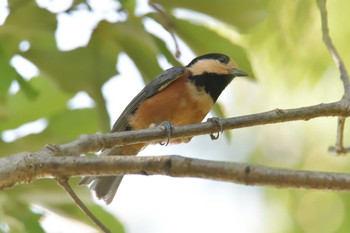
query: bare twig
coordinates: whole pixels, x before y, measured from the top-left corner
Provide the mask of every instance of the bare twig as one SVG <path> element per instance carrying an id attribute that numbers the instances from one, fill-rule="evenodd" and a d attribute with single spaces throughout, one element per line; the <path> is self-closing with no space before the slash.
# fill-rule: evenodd
<path id="1" fill-rule="evenodd" d="M 71 176 L 92 175 L 130 174 L 153 175 L 158 174 L 176 177 L 191 177 L 211 179 L 213 180 L 231 182 L 246 185 L 265 185 L 280 188 L 284 187 L 293 188 L 329 190 L 346 191 L 350 191 L 350 174 L 327 172 L 306 171 L 281 169 L 263 166 L 240 163 L 212 161 L 199 159 L 189 158 L 176 155 L 169 156 L 148 156 L 144 157 L 124 156 L 76 157 L 51 157 L 34 161 L 36 164 L 36 172 L 33 177 L 28 177 L 29 181 L 41 177 L 59 177 L 63 175 Z"/>
<path id="2" fill-rule="evenodd" d="M 177 40 L 175 33 L 175 27 L 173 22 L 170 18 L 163 10 L 154 0 L 150 0 L 149 3 L 149 5 L 155 9 L 158 14 L 160 18 L 163 23 L 162 24 L 167 31 L 168 31 L 172 38 L 174 42 L 175 46 L 175 57 L 178 58 L 179 58 L 181 54 Z"/>
<path id="3" fill-rule="evenodd" d="M 333 58 L 333 59 L 339 70 L 341 75 L 341 80 L 343 84 L 345 96 L 348 96 L 345 98 L 349 99 L 350 97 L 350 87 L 349 76 L 344 64 L 344 63 L 339 54 L 333 43 L 329 33 L 328 22 L 326 3 L 327 0 L 317 0 L 317 3 L 320 10 L 322 26 L 323 42 L 324 40 L 325 45 L 329 51 Z"/>
<path id="4" fill-rule="evenodd" d="M 329 147 L 329 151 L 338 155 L 341 154 L 346 154 L 348 151 L 349 153 L 349 148 L 344 148 L 343 142 L 344 132 L 345 122 L 346 118 L 344 117 L 338 117 L 337 135 L 336 140 L 335 146 Z"/>
<path id="5" fill-rule="evenodd" d="M 322 30 L 323 40 L 325 45 L 329 51 L 333 58 L 334 62 L 337 66 L 339 70 L 342 83 L 343 83 L 344 91 L 343 99 L 344 105 L 349 106 L 350 104 L 350 87 L 349 76 L 346 68 L 343 61 L 333 43 L 329 33 L 328 23 L 328 19 L 326 5 L 327 0 L 317 0 L 317 3 L 320 10 L 322 26 Z M 338 122 L 336 144 L 334 147 L 330 147 L 328 150 L 337 154 L 344 154 L 348 151 L 343 147 L 344 133 L 345 117 L 338 117 Z"/>
<path id="6" fill-rule="evenodd" d="M 68 182 L 68 179 L 65 175 L 64 177 L 60 177 L 56 178 L 57 181 L 70 196 L 74 201 L 79 208 L 99 227 L 102 231 L 106 233 L 110 233 L 111 231 L 101 222 L 100 222 L 98 218 L 94 216 L 94 215 L 85 205 L 76 194 L 70 186 Z"/>

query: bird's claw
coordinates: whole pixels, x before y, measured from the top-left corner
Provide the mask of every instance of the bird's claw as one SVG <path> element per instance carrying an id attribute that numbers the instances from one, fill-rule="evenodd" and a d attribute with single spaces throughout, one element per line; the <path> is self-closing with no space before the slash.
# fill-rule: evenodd
<path id="1" fill-rule="evenodd" d="M 216 117 L 211 117 L 213 118 L 209 118 L 208 117 L 207 122 L 210 122 L 215 125 L 218 129 L 215 136 L 214 132 L 213 131 L 210 135 L 211 140 L 217 140 L 219 137 L 221 132 L 222 134 L 223 132 L 223 125 L 220 121 L 220 119 Z"/>
<path id="2" fill-rule="evenodd" d="M 159 142 L 160 146 L 161 145 L 167 146 L 169 144 L 170 140 L 170 138 L 172 134 L 174 127 L 174 126 L 171 122 L 167 121 L 163 121 L 158 127 L 162 130 L 166 131 L 166 134 L 167 138 L 166 142 Z"/>

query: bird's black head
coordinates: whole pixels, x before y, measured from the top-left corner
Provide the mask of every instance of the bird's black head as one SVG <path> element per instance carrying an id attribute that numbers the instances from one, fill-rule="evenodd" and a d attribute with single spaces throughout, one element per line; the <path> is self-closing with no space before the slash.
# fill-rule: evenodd
<path id="1" fill-rule="evenodd" d="M 186 67 L 191 73 L 189 80 L 192 81 L 199 90 L 205 90 L 212 98 L 214 102 L 215 102 L 221 93 L 226 87 L 233 79 L 234 77 L 241 76 L 247 76 L 247 73 L 239 70 L 237 64 L 229 57 L 223 54 L 215 53 L 212 53 L 200 56 L 192 60 Z"/>

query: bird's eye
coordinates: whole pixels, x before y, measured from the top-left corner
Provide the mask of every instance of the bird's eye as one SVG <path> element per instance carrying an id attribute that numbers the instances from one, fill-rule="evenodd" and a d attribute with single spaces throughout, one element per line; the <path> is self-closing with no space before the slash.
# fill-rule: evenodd
<path id="1" fill-rule="evenodd" d="M 218 59 L 221 63 L 226 64 L 229 62 L 229 58 L 225 56 L 222 56 L 219 58 Z"/>

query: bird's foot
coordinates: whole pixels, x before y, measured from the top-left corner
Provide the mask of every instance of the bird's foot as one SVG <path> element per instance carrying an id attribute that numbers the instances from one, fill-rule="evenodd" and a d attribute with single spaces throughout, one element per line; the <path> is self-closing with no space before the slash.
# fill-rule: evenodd
<path id="1" fill-rule="evenodd" d="M 167 146 L 169 144 L 170 140 L 170 138 L 172 134 L 174 127 L 174 126 L 171 122 L 167 121 L 163 121 L 158 127 L 162 130 L 164 130 L 166 132 L 166 136 L 167 136 L 166 142 L 159 142 L 160 146 L 161 145 Z"/>
<path id="2" fill-rule="evenodd" d="M 207 122 L 210 122 L 216 126 L 218 130 L 215 132 L 212 132 L 210 135 L 211 140 L 217 140 L 219 137 L 221 132 L 222 134 L 223 132 L 223 124 L 221 123 L 219 118 L 217 117 L 211 117 L 213 118 L 209 118 L 208 117 Z M 215 134 L 216 133 L 216 136 Z"/>

